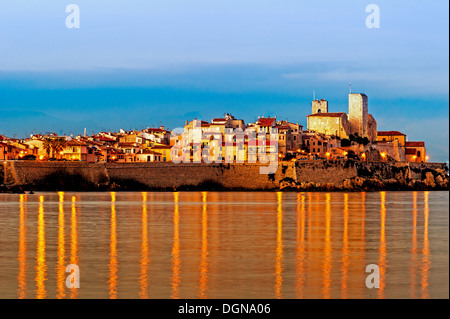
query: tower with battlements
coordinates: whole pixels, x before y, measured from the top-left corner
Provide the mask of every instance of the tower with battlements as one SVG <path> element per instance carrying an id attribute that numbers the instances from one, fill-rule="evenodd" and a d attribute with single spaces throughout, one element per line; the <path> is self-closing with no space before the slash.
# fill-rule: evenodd
<path id="1" fill-rule="evenodd" d="M 369 137 L 368 126 L 368 100 L 367 95 L 358 93 L 350 93 L 348 102 L 349 104 L 349 108 L 348 117 L 350 125 L 350 134 L 353 134 L 355 136 L 365 137 Z"/>
<path id="2" fill-rule="evenodd" d="M 313 100 L 312 103 L 312 114 L 323 113 L 328 113 L 328 101 L 322 99 L 320 100 Z"/>

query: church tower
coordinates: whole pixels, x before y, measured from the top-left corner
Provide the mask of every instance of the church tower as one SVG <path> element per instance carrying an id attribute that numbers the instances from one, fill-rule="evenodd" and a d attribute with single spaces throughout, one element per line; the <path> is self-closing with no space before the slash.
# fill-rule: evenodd
<path id="1" fill-rule="evenodd" d="M 353 93 L 349 93 L 349 110 L 348 117 L 350 125 L 350 133 L 362 137 L 368 137 L 368 99 L 365 94 Z"/>
<path id="2" fill-rule="evenodd" d="M 327 101 L 323 99 L 319 100 L 313 100 L 312 103 L 312 113 L 310 114 L 324 113 L 328 113 L 328 101 Z"/>

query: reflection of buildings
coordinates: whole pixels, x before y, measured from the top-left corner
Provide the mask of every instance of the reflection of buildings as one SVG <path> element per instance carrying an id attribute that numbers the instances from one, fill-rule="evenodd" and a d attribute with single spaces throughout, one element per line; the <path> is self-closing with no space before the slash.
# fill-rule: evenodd
<path id="1" fill-rule="evenodd" d="M 380 277 L 379 280 L 379 288 L 377 291 L 378 298 L 384 298 L 385 277 L 386 269 L 386 236 L 385 232 L 386 220 L 386 192 L 380 192 L 381 199 L 380 216 L 381 223 L 380 228 L 379 252 L 379 258 L 378 262 L 379 272 Z"/>
<path id="2" fill-rule="evenodd" d="M 65 227 L 64 204 L 64 192 L 58 192 L 59 199 L 58 210 L 58 240 L 57 253 L 58 257 L 57 266 L 57 298 L 60 299 L 65 298 L 66 294 L 65 293 L 65 275 L 66 277 L 65 268 L 66 267 L 65 260 Z"/>
<path id="3" fill-rule="evenodd" d="M 180 247 L 179 224 L 180 219 L 179 212 L 179 203 L 178 205 L 179 197 L 179 193 L 175 191 L 174 196 L 174 204 L 175 204 L 173 216 L 173 235 L 172 258 L 172 274 L 171 283 L 172 287 L 171 298 L 176 299 L 180 299 L 180 284 L 181 280 L 180 269 L 181 265 L 180 252 Z"/>
<path id="4" fill-rule="evenodd" d="M 142 196 L 142 234 L 141 251 L 141 255 L 140 266 L 141 266 L 139 279 L 140 283 L 140 298 L 144 299 L 148 298 L 148 277 L 149 277 L 148 273 L 150 260 L 149 259 L 148 231 L 148 225 L 147 202 L 147 193 L 143 191 Z"/>
<path id="5" fill-rule="evenodd" d="M 39 206 L 37 228 L 37 242 L 36 265 L 36 275 L 35 279 L 36 283 L 36 299 L 42 299 L 47 297 L 47 293 L 45 285 L 47 278 L 46 250 L 45 235 L 45 228 L 44 205 L 44 196 L 40 195 L 39 198 Z"/>
<path id="6" fill-rule="evenodd" d="M 202 192 L 202 213 L 201 226 L 202 224 L 201 233 L 201 253 L 199 269 L 200 274 L 199 279 L 199 298 L 203 299 L 207 298 L 208 280 L 208 261 L 209 263 L 208 256 L 208 223 L 207 200 L 207 192 Z"/>
<path id="7" fill-rule="evenodd" d="M 72 195 L 71 212 L 71 230 L 70 237 L 71 235 L 70 256 L 70 264 L 74 265 L 79 266 L 78 251 L 78 222 L 76 204 L 76 197 Z M 78 289 L 74 287 L 75 288 L 71 288 L 71 291 L 70 298 L 73 299 L 77 298 L 78 294 Z"/>
<path id="8" fill-rule="evenodd" d="M 428 232 L 429 222 L 429 192 L 425 192 L 424 203 L 424 224 L 423 243 L 421 269 L 421 282 L 422 298 L 425 299 L 429 298 L 429 293 L 428 289 L 429 283 L 429 271 L 431 267 L 431 260 L 429 244 L 429 236 Z"/>
<path id="9" fill-rule="evenodd" d="M 116 193 L 111 191 L 111 203 L 110 226 L 110 250 L 109 273 L 108 283 L 109 287 L 109 295 L 110 299 L 117 299 L 118 272 L 118 266 L 117 243 L 117 235 L 116 204 Z"/>
<path id="10" fill-rule="evenodd" d="M 277 243 L 276 249 L 275 268 L 275 297 L 278 299 L 282 298 L 282 291 L 283 278 L 282 274 L 283 270 L 283 241 L 282 237 L 283 233 L 283 219 L 282 196 L 283 192 L 278 192 L 277 195 L 277 235 L 276 239 Z"/>
<path id="11" fill-rule="evenodd" d="M 27 240 L 26 237 L 27 228 L 26 230 L 26 206 L 25 208 L 26 196 L 21 194 L 19 198 L 20 203 L 19 210 L 19 240 L 18 263 L 19 271 L 17 279 L 18 281 L 18 298 L 23 300 L 26 296 L 26 252 L 27 254 L 26 245 Z"/>
<path id="12" fill-rule="evenodd" d="M 190 297 L 208 298 L 223 297 L 231 291 L 243 297 L 255 291 L 262 296 L 286 298 L 315 298 L 390 297 L 393 277 L 385 271 L 401 259 L 411 262 L 400 279 L 410 287 L 404 294 L 426 298 L 430 296 L 432 248 L 429 238 L 430 192 L 417 192 L 412 194 L 411 215 L 404 216 L 412 227 L 410 233 L 401 237 L 392 233 L 389 203 L 401 195 L 388 193 L 267 193 L 260 197 L 255 193 L 241 193 L 239 205 L 231 203 L 236 194 L 208 192 L 187 194 L 183 193 L 146 193 L 129 195 L 136 207 L 134 211 L 120 204 L 121 198 L 112 193 L 107 195 L 104 214 L 95 215 L 109 228 L 99 228 L 98 238 L 104 241 L 101 265 L 94 265 L 106 272 L 99 279 L 98 289 L 112 297 L 135 295 L 142 298 L 165 297 L 181 298 Z M 13 278 L 17 281 L 17 297 L 22 298 L 33 295 L 38 298 L 79 298 L 81 290 L 68 290 L 65 285 L 65 267 L 70 263 L 84 263 L 80 268 L 92 266 L 92 252 L 98 253 L 83 228 L 90 221 L 87 216 L 81 219 L 83 200 L 61 192 L 57 194 L 34 197 L 23 195 L 17 197 L 17 221 L 19 241 L 17 247 L 18 269 Z M 365 288 L 365 266 L 373 261 L 379 265 L 384 284 L 376 291 Z M 397 258 L 393 241 L 411 240 L 402 259 Z M 169 206 L 171 211 L 170 216 L 159 217 L 151 211 L 158 208 L 165 212 Z M 369 212 L 366 205 L 375 199 L 380 201 Z M 251 221 L 240 213 L 254 209 Z M 152 253 L 152 276 L 150 276 L 150 253 Z M 27 243 L 34 248 L 28 252 Z M 160 206 L 169 199 L 168 206 Z M 55 271 L 48 272 L 49 264 Z M 51 242 L 55 249 L 48 248 Z"/>

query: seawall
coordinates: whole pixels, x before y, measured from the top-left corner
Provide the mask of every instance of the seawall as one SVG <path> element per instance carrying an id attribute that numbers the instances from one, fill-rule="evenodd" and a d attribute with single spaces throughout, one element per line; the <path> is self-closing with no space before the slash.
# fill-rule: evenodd
<path id="1" fill-rule="evenodd" d="M 34 190 L 72 190 L 76 191 L 117 190 L 291 190 L 295 191 L 308 190 L 366 190 L 448 190 L 449 184 L 448 167 L 443 163 L 370 162 L 362 162 L 350 160 L 332 161 L 319 160 L 321 161 L 289 162 L 280 162 L 276 173 L 271 175 L 259 174 L 260 164 L 185 164 L 163 163 L 120 163 L 48 162 L 20 161 L 5 161 L 0 167 L 0 191 L 8 192 Z"/>

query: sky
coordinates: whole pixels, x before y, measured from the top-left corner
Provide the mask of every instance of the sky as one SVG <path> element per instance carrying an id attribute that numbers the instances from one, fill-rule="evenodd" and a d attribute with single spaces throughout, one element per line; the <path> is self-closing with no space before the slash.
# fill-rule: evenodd
<path id="1" fill-rule="evenodd" d="M 228 113 L 252 123 L 258 116 L 273 116 L 306 125 L 306 116 L 310 113 L 312 96 L 329 100 L 329 112 L 348 111 L 349 83 L 353 92 L 366 93 L 369 99 L 369 111 L 377 121 L 379 130 L 398 130 L 406 134 L 409 140 L 425 140 L 430 161 L 449 162 L 449 30 L 448 1 L 440 0 L 431 1 L 323 0 L 318 1 L 232 0 L 205 1 L 201 0 L 130 0 L 124 1 L 0 0 L 0 135 L 25 137 L 32 133 L 52 132 L 77 135 L 85 130 L 90 133 L 102 130 L 137 129 L 161 125 L 173 130 L 196 117 L 207 121 Z M 66 6 L 73 3 L 80 8 L 80 29 L 66 28 Z M 366 28 L 366 6 L 373 3 L 380 7 L 380 28 Z"/>

